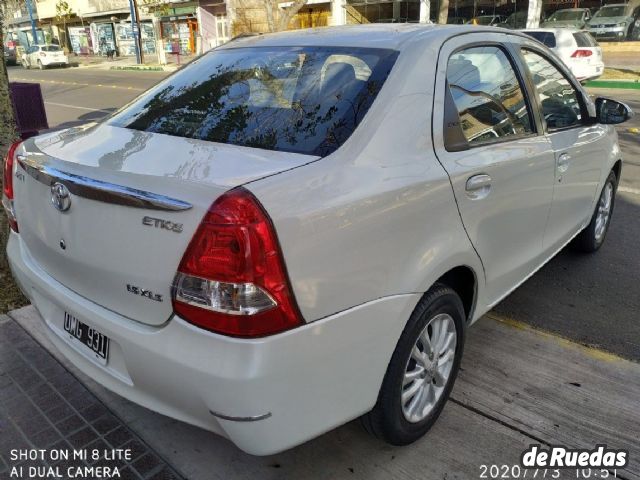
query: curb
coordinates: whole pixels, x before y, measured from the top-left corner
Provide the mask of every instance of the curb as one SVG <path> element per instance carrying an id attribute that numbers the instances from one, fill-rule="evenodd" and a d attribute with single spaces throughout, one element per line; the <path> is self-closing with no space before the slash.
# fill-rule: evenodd
<path id="1" fill-rule="evenodd" d="M 599 88 L 626 89 L 640 89 L 640 80 L 595 80 L 586 82 L 585 87 Z"/>
<path id="2" fill-rule="evenodd" d="M 138 66 L 133 65 L 129 66 L 112 66 L 108 69 L 112 70 L 141 71 L 173 71 L 173 69 L 166 69 L 162 66 Z"/>

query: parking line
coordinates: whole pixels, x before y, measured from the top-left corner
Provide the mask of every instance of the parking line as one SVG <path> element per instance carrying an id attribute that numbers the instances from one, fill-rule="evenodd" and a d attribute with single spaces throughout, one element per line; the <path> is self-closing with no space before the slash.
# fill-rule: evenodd
<path id="1" fill-rule="evenodd" d="M 54 106 L 63 107 L 74 109 L 84 110 L 89 111 L 102 112 L 108 114 L 112 113 L 112 111 L 108 110 L 101 109 L 97 109 L 85 107 L 66 104 L 57 103 L 53 102 L 45 101 L 45 104 Z"/>
<path id="2" fill-rule="evenodd" d="M 559 334 L 538 328 L 521 321 L 512 318 L 499 315 L 493 312 L 484 315 L 498 322 L 512 327 L 517 329 L 530 331 L 546 338 L 552 339 L 564 346 L 582 351 L 593 358 L 604 361 L 611 362 L 616 362 L 623 361 L 628 362 L 629 360 L 617 355 L 594 346 L 583 344 L 565 337 Z"/>
<path id="3" fill-rule="evenodd" d="M 629 187 L 618 187 L 618 191 L 625 193 L 628 193 L 636 195 L 640 195 L 640 189 L 637 189 Z"/>

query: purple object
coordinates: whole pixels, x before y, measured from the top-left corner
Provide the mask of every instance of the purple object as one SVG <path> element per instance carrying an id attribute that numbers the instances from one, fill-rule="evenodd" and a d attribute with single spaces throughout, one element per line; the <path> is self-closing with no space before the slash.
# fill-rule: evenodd
<path id="1" fill-rule="evenodd" d="M 18 132 L 23 139 L 36 135 L 40 130 L 49 129 L 40 84 L 34 83 L 11 82 L 9 83 Z"/>

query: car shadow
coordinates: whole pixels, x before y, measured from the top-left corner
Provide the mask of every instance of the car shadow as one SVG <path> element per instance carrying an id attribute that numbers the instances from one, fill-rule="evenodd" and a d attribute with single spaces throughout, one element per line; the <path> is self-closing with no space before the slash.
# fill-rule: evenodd
<path id="1" fill-rule="evenodd" d="M 638 321 L 640 309 L 640 269 L 631 267 L 640 264 L 640 250 L 637 245 L 640 234 L 640 195 L 619 191 L 617 196 L 609 231 L 604 244 L 597 253 L 589 254 L 578 253 L 568 246 L 538 272 L 498 305 L 494 310 L 499 315 L 509 317 L 558 334 L 584 344 L 601 348 L 635 361 L 640 361 L 640 325 Z"/>

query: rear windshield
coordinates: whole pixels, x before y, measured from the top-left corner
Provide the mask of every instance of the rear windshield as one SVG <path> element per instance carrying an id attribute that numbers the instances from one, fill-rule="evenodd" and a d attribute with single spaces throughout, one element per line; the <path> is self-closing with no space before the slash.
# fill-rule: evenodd
<path id="1" fill-rule="evenodd" d="M 597 42 L 592 36 L 592 35 L 587 32 L 577 32 L 573 34 L 576 41 L 578 47 L 594 47 L 598 46 Z"/>
<path id="2" fill-rule="evenodd" d="M 109 124 L 137 130 L 271 150 L 326 156 L 339 148 L 353 132 L 365 115 L 387 78 L 398 54 L 395 50 L 360 48 L 291 47 L 248 47 L 217 50 L 210 52 L 156 86 L 114 116 Z"/>
<path id="3" fill-rule="evenodd" d="M 56 52 L 61 51 L 61 48 L 59 46 L 53 45 L 50 45 L 46 46 L 42 46 L 41 49 L 42 51 L 49 52 Z"/>
<path id="4" fill-rule="evenodd" d="M 526 31 L 525 33 L 550 48 L 556 48 L 556 40 L 555 36 L 552 32 L 532 31 Z"/>

